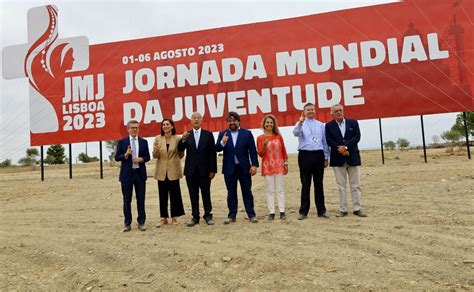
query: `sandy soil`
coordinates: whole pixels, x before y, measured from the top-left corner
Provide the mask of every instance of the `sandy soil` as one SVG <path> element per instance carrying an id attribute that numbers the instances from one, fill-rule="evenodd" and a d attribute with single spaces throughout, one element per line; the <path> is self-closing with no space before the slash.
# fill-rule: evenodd
<path id="1" fill-rule="evenodd" d="M 424 164 L 421 150 L 387 153 L 386 165 L 381 165 L 380 153 L 376 151 L 362 153 L 362 205 L 369 217 L 364 219 L 351 215 L 344 218 L 333 217 L 338 209 L 338 199 L 333 171 L 328 169 L 325 176 L 326 205 L 331 219 L 316 218 L 314 204 L 307 220 L 297 221 L 300 185 L 296 156 L 290 157 L 290 172 L 286 178 L 287 221 L 266 221 L 265 185 L 261 176 L 255 177 L 253 186 L 258 224 L 253 224 L 244 219 L 244 212 L 240 211 L 235 224 L 222 225 L 227 213 L 225 185 L 221 174 L 217 175 L 211 186 L 216 226 L 201 224 L 190 229 L 183 223 L 190 219 L 190 205 L 185 181 L 181 181 L 186 213 L 179 225 L 155 228 L 159 218 L 156 181 L 151 178 L 147 184 L 147 232 L 140 232 L 134 224 L 130 233 L 121 233 L 123 218 L 121 209 L 122 199 L 118 179 L 118 169 L 105 164 L 105 179 L 99 180 L 98 164 L 74 166 L 74 178 L 69 180 L 67 166 L 46 167 L 46 182 L 40 182 L 39 170 L 0 170 L 0 290 L 158 290 L 165 291 L 188 290 L 397 290 L 474 290 L 474 161 L 468 161 L 465 153 L 447 154 L 443 148 L 428 151 L 429 163 Z M 151 175 L 154 165 L 152 161 L 148 166 Z M 239 209 L 243 209 L 241 196 Z M 132 212 L 136 218 L 135 205 Z"/>

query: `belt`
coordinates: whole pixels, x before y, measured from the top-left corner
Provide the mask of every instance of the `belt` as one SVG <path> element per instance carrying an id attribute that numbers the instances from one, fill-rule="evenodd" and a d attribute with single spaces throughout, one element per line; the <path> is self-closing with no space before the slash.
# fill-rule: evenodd
<path id="1" fill-rule="evenodd" d="M 323 152 L 323 150 L 299 150 L 299 152 L 308 153 L 316 153 Z"/>

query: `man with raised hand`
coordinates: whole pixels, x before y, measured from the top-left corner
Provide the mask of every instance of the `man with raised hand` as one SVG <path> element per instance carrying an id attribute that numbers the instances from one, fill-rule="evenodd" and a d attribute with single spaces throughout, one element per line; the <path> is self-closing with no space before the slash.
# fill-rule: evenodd
<path id="1" fill-rule="evenodd" d="M 212 212 L 212 207 L 210 190 L 211 182 L 217 171 L 217 164 L 214 137 L 212 133 L 201 128 L 203 118 L 199 112 L 194 112 L 191 117 L 191 121 L 193 128 L 191 131 L 184 131 L 181 141 L 178 145 L 178 150 L 182 151 L 186 150 L 186 157 L 184 170 L 190 198 L 192 210 L 192 219 L 187 224 L 188 227 L 192 227 L 199 223 L 200 219 L 199 204 L 199 190 L 201 190 L 204 212 L 203 218 L 209 226 L 214 224 Z"/>
<path id="2" fill-rule="evenodd" d="M 323 218 L 330 218 L 326 213 L 323 182 L 324 170 L 328 165 L 329 149 L 326 141 L 324 124 L 315 119 L 315 107 L 312 103 L 308 103 L 304 106 L 304 110 L 299 120 L 293 130 L 294 136 L 298 137 L 298 163 L 300 171 L 300 178 L 302 186 L 301 191 L 301 204 L 300 206 L 298 220 L 302 220 L 307 217 L 310 207 L 310 195 L 311 181 L 314 180 L 314 193 L 315 201 L 318 217 Z"/>
<path id="3" fill-rule="evenodd" d="M 150 155 L 147 141 L 145 139 L 138 137 L 139 129 L 139 123 L 135 120 L 130 120 L 127 124 L 127 128 L 129 135 L 118 142 L 115 158 L 116 161 L 121 161 L 121 165 L 119 179 L 121 183 L 121 188 L 123 196 L 123 203 L 124 223 L 123 232 L 127 232 L 131 230 L 132 215 L 131 210 L 131 204 L 133 189 L 135 187 L 138 217 L 137 216 L 138 228 L 141 232 L 146 230 L 145 222 L 146 220 L 145 204 L 146 182 L 147 176 L 145 163 L 150 160 Z"/>
<path id="4" fill-rule="evenodd" d="M 251 132 L 246 129 L 240 128 L 240 117 L 238 113 L 234 112 L 229 112 L 227 116 L 228 127 L 229 128 L 219 133 L 216 145 L 216 152 L 223 151 L 223 164 L 222 169 L 227 189 L 227 201 L 229 212 L 228 217 L 223 224 L 229 224 L 235 222 L 238 208 L 237 191 L 237 182 L 241 182 L 240 183 L 245 209 L 250 222 L 254 223 L 258 222 L 254 209 L 254 200 L 251 188 L 252 184 L 251 177 L 256 174 L 258 166 L 258 158 L 254 138 Z"/>

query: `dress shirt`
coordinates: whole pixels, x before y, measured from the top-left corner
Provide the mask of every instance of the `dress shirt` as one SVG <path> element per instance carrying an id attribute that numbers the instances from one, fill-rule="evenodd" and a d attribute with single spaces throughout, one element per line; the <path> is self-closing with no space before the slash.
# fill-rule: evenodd
<path id="1" fill-rule="evenodd" d="M 339 123 L 336 119 L 336 123 L 337 123 L 340 130 L 343 138 L 344 138 L 345 132 L 346 132 L 346 128 L 345 119 L 343 119 L 342 122 Z"/>
<path id="2" fill-rule="evenodd" d="M 196 144 L 196 150 L 198 147 L 200 137 L 201 129 L 199 128 L 200 129 L 195 129 L 193 130 L 195 142 Z"/>
<path id="3" fill-rule="evenodd" d="M 325 128 L 324 124 L 317 120 L 313 119 L 305 119 L 302 125 L 298 122 L 293 130 L 294 136 L 298 137 L 298 150 L 305 150 L 310 151 L 323 150 L 325 159 L 329 159 L 330 151 L 326 141 L 325 132 Z"/>

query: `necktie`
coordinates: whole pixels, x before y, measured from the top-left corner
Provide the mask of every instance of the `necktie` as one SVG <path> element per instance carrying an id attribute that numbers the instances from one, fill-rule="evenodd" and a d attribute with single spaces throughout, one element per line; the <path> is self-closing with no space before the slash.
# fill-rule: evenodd
<path id="1" fill-rule="evenodd" d="M 138 154 L 136 142 L 136 138 L 132 138 L 131 148 L 132 150 L 132 159 L 138 157 Z M 139 167 L 138 163 L 133 163 L 132 168 L 137 169 L 135 168 L 139 168 Z"/>
<path id="2" fill-rule="evenodd" d="M 199 138 L 199 130 L 195 130 L 194 132 L 194 136 L 196 145 L 196 149 L 198 148 Z"/>

